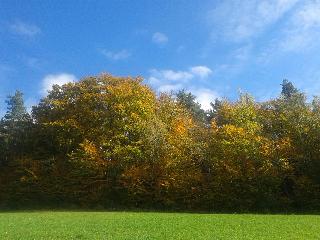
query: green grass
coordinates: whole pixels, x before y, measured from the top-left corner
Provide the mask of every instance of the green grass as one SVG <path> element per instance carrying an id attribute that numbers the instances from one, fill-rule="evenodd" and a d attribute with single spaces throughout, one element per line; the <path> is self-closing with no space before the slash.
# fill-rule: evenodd
<path id="1" fill-rule="evenodd" d="M 113 212 L 59 212 L 41 211 L 39 212 L 16 212 L 0 213 L 0 239 L 114 239 L 229 239 L 273 239 L 305 239 L 309 240 L 316 239 L 320 239 L 320 216 L 314 215 L 264 215 L 242 214 L 193 214 L 185 213 Z"/>

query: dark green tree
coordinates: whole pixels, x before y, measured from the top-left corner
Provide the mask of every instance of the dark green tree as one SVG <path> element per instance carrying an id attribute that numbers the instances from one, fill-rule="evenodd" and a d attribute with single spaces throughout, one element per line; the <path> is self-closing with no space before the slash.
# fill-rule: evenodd
<path id="1" fill-rule="evenodd" d="M 206 115 L 207 113 L 207 120 L 209 123 L 213 120 L 211 119 L 217 118 L 219 109 L 220 109 L 223 103 L 223 101 L 218 99 L 215 99 L 215 101 L 210 103 L 211 109 L 207 110 Z"/>
<path id="2" fill-rule="evenodd" d="M 297 88 L 295 88 L 293 84 L 289 80 L 285 79 L 284 79 L 281 85 L 282 87 L 281 95 L 285 98 L 288 99 L 290 98 L 299 92 Z"/>
<path id="3" fill-rule="evenodd" d="M 27 131 L 31 129 L 30 128 L 32 123 L 30 115 L 27 112 L 24 104 L 23 95 L 20 91 L 16 91 L 13 96 L 8 96 L 7 105 L 7 111 L 5 115 L 1 120 L 0 125 L 1 153 L 2 153 L 0 157 L 2 163 L 6 162 L 10 159 L 14 159 L 22 156 L 26 149 L 27 135 L 28 135 Z"/>
<path id="4" fill-rule="evenodd" d="M 194 118 L 195 119 L 202 122 L 205 122 L 207 116 L 205 110 L 202 109 L 200 104 L 196 101 L 196 96 L 195 96 L 191 93 L 184 90 L 180 90 L 176 95 L 176 99 L 179 104 L 180 104 L 190 112 Z"/>
<path id="5" fill-rule="evenodd" d="M 0 163 L 1 167 L 0 176 L 0 186 L 1 190 L 0 198 L 6 199 L 5 201 L 9 204 L 18 201 L 23 201 L 26 200 L 21 197 L 27 193 L 30 186 L 31 185 L 25 184 L 29 177 L 34 178 L 34 174 L 30 169 L 31 164 L 32 144 L 32 133 L 33 125 L 32 120 L 26 109 L 24 104 L 23 95 L 20 91 L 16 91 L 14 95 L 8 96 L 7 105 L 7 112 L 0 122 L 0 140 L 1 144 L 0 151 Z"/>
<path id="6" fill-rule="evenodd" d="M 20 121 L 26 121 L 30 120 L 30 115 L 27 113 L 23 98 L 23 93 L 17 90 L 13 96 L 8 96 L 8 100 L 6 100 L 7 106 L 7 111 L 4 117 L 4 120 L 7 121 L 11 121 L 15 122 Z"/>

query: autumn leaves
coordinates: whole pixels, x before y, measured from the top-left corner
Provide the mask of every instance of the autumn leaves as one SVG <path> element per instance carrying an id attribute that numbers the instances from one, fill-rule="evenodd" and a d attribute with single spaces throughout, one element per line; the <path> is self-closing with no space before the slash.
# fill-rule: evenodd
<path id="1" fill-rule="evenodd" d="M 311 105 L 306 103 L 304 96 L 287 81 L 283 83 L 283 91 L 279 98 L 262 103 L 256 103 L 248 94 L 242 94 L 236 102 L 224 100 L 216 101 L 211 111 L 206 112 L 201 109 L 192 95 L 181 91 L 177 95 L 163 94 L 157 95 L 138 78 L 115 77 L 107 74 L 85 78 L 78 82 L 55 87 L 32 111 L 32 117 L 17 118 L 19 112 L 26 116 L 21 96 L 14 96 L 10 100 L 17 98 L 19 107 L 13 108 L 18 104 L 12 101 L 9 105 L 7 116 L 1 120 L 1 160 L 2 166 L 0 186 L 3 190 L 1 194 L 3 205 L 22 205 L 25 197 L 33 204 L 43 199 L 46 205 L 58 205 L 58 198 L 64 201 L 66 206 L 73 204 L 84 207 L 109 206 L 125 207 L 182 208 L 220 211 L 225 210 L 248 210 L 314 208 L 319 197 L 319 151 L 320 115 L 316 101 Z"/>

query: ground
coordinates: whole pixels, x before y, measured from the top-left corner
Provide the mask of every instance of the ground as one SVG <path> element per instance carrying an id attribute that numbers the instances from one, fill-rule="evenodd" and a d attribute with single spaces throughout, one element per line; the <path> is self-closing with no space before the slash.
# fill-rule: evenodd
<path id="1" fill-rule="evenodd" d="M 305 239 L 309 240 L 316 239 L 320 239 L 320 215 L 266 215 L 244 214 L 204 214 L 182 213 L 162 213 L 140 212 L 72 212 L 40 211 L 38 212 L 10 212 L 0 213 L 0 239 L 60 239 L 140 239 L 226 239 L 230 240 L 235 239 L 270 239 L 274 240 L 279 239 Z"/>

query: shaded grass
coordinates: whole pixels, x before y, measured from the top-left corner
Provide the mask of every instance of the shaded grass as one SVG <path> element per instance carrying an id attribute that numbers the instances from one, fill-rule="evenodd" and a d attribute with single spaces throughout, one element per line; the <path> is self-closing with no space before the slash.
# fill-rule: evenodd
<path id="1" fill-rule="evenodd" d="M 62 212 L 41 211 L 37 212 L 14 212 L 0 213 L 0 239 L 291 239 L 320 239 L 320 216 L 316 215 L 271 215 L 237 214 L 203 214 L 181 213 L 123 212 Z"/>

